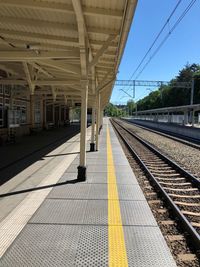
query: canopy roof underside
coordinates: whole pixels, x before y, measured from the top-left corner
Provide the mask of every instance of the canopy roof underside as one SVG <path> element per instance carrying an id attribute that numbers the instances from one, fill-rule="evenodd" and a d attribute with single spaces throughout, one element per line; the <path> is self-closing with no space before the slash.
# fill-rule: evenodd
<path id="1" fill-rule="evenodd" d="M 89 92 L 89 107 L 93 103 L 97 92 L 101 89 L 102 95 L 102 106 L 106 105 L 109 100 L 116 75 L 123 52 L 137 2 L 136 0 L 60 0 L 0 0 L 0 84 L 5 84 L 22 85 L 21 93 L 27 93 L 47 95 L 56 94 L 56 101 L 64 101 L 64 99 L 74 99 L 74 101 L 81 101 L 81 93 L 83 81 L 87 80 Z"/>

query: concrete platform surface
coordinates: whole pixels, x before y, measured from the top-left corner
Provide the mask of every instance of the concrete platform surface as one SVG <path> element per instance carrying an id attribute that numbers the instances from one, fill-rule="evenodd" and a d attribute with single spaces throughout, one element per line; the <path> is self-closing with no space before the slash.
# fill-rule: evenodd
<path id="1" fill-rule="evenodd" d="M 83 182 L 76 182 L 79 155 L 72 154 L 70 158 L 62 158 L 61 162 L 58 161 L 59 167 L 53 167 L 42 184 L 47 184 L 55 182 L 73 181 L 64 185 L 29 193 L 23 201 L 0 222 L 0 233 L 5 235 L 3 239 L 4 244 L 0 246 L 2 257 L 0 261 L 0 266 L 4 267 L 17 266 L 75 266 L 106 266 L 119 267 L 123 266 L 150 267 L 163 267 L 176 265 L 135 177 L 112 127 L 107 119 L 104 119 L 104 125 L 100 139 L 100 151 L 87 153 L 87 180 Z M 77 148 L 77 144 L 70 147 L 72 153 Z M 9 239 L 13 241 L 9 243 Z"/>

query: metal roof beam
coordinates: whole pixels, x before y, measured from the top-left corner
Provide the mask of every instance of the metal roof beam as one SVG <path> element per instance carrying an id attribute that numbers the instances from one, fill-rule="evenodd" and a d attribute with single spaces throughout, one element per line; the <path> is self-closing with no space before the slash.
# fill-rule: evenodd
<path id="1" fill-rule="evenodd" d="M 54 35 L 45 34 L 41 33 L 37 33 L 29 31 L 29 32 L 20 31 L 19 29 L 18 31 L 3 29 L 4 28 L 0 29 L 1 34 L 6 36 L 5 39 L 12 38 L 18 40 L 18 39 L 21 40 L 21 38 L 26 39 L 26 38 L 31 40 L 29 41 L 32 42 L 35 40 L 38 42 L 38 40 L 42 40 L 46 42 L 46 43 L 52 42 L 55 44 L 67 45 L 70 44 L 78 44 L 78 38 L 66 37 Z M 6 37 L 8 36 L 13 36 L 11 37 Z M 26 42 L 25 40 L 24 42 Z"/>
<path id="2" fill-rule="evenodd" d="M 38 27 L 45 30 L 49 28 L 56 31 L 58 30 L 58 31 L 62 30 L 66 32 L 70 32 L 77 33 L 77 26 L 72 24 L 60 23 L 56 22 L 52 22 L 41 20 L 32 19 L 24 18 L 11 17 L 5 16 L 1 16 L 0 19 L 0 23 L 3 24 L 13 24 L 17 26 L 22 26 L 26 25 L 30 27 Z M 88 32 L 92 33 L 108 35 L 109 34 L 119 34 L 119 32 L 113 29 L 105 28 L 88 27 L 87 30 Z"/>
<path id="3" fill-rule="evenodd" d="M 106 41 L 99 50 L 96 54 L 92 61 L 89 64 L 90 69 L 91 67 L 96 65 L 97 64 L 99 59 L 105 52 L 109 46 L 112 41 L 116 38 L 116 35 L 110 35 Z"/>
<path id="4" fill-rule="evenodd" d="M 35 88 L 35 87 L 33 83 L 32 82 L 30 72 L 28 66 L 29 65 L 25 62 L 23 62 L 23 66 L 26 77 L 27 82 L 29 86 L 30 92 L 33 96 Z"/>
<path id="5" fill-rule="evenodd" d="M 79 46 L 79 42 L 78 38 L 66 37 L 54 35 L 44 34 L 32 32 L 16 31 L 4 29 L 0 29 L 1 33 L 7 41 L 14 42 L 15 40 L 21 42 L 26 43 L 27 41 L 27 44 L 35 42 L 38 43 L 38 42 L 45 43 L 42 45 L 51 45 L 56 47 L 60 46 L 64 49 L 66 46 L 66 49 L 71 49 L 73 48 L 69 46 Z M 94 40 L 90 38 L 90 44 L 96 46 L 102 46 L 104 43 L 104 41 L 98 40 Z M 111 41 L 110 46 L 115 48 L 117 47 L 117 43 Z"/>
<path id="6" fill-rule="evenodd" d="M 27 85 L 28 84 L 27 81 L 23 80 L 19 80 L 9 79 L 0 79 L 0 84 L 11 85 Z"/>
<path id="7" fill-rule="evenodd" d="M 0 51 L 0 61 L 34 61 L 42 59 L 43 60 L 55 58 L 61 59 L 68 58 L 79 58 L 80 56 L 78 52 L 72 51 L 67 51 L 49 52 L 43 52 L 39 51 L 35 50 L 37 51 Z"/>
<path id="8" fill-rule="evenodd" d="M 54 68 L 65 72 L 72 73 L 80 75 L 81 74 L 81 70 L 80 67 L 70 64 L 66 63 L 67 62 L 63 62 L 52 60 L 38 60 L 38 63 L 44 65 L 49 66 Z"/>
<path id="9" fill-rule="evenodd" d="M 31 0 L 0 0 L 0 5 L 17 7 L 28 8 L 39 10 L 51 11 L 56 12 L 71 14 L 75 13 L 74 12 L 73 6 L 63 3 L 56 3 L 37 1 L 38 2 Z M 83 5 L 83 12 L 85 15 L 96 16 L 107 16 L 118 19 L 121 19 L 123 15 L 122 11 L 114 10 L 109 10 L 101 8 L 91 7 L 84 7 Z"/>
<path id="10" fill-rule="evenodd" d="M 0 64 L 0 69 L 10 74 L 15 76 L 19 75 L 18 72 L 17 72 L 10 68 L 2 64 Z"/>
<path id="11" fill-rule="evenodd" d="M 77 84 L 75 85 L 80 85 L 80 80 L 36 80 L 38 81 L 33 81 L 33 84 L 38 85 L 42 85 L 40 86 L 45 85 L 73 85 Z"/>
<path id="12" fill-rule="evenodd" d="M 39 66 L 39 64 L 32 62 L 28 63 L 30 64 L 36 69 L 40 72 L 47 76 L 47 77 L 51 78 L 55 77 L 43 68 Z"/>

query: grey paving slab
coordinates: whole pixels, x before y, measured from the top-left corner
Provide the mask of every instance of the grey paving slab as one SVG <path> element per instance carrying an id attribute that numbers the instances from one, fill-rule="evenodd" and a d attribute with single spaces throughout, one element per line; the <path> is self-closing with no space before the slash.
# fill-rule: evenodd
<path id="1" fill-rule="evenodd" d="M 106 200 L 91 200 L 89 201 L 88 201 L 87 205 L 83 222 L 84 224 L 95 225 L 108 225 L 108 204 Z"/>
<path id="2" fill-rule="evenodd" d="M 61 182 L 70 181 L 78 179 L 77 178 L 77 171 L 75 172 L 71 172 L 69 173 L 65 172 L 59 180 L 58 182 L 60 183 Z"/>
<path id="3" fill-rule="evenodd" d="M 122 221 L 123 225 L 132 225 L 151 226 L 157 226 L 157 224 L 153 215 L 146 201 L 120 201 L 120 205 Z"/>
<path id="4" fill-rule="evenodd" d="M 145 200 L 145 198 L 142 191 L 139 186 L 140 185 L 118 185 L 118 192 L 119 200 L 135 200 L 133 201 L 139 200 L 137 201 Z M 103 199 L 107 200 L 108 198 L 108 188 L 107 184 L 92 184 L 90 188 L 88 199 L 97 199 L 101 200 Z"/>
<path id="5" fill-rule="evenodd" d="M 90 188 L 89 197 L 89 199 L 108 199 L 108 191 L 107 184 L 92 184 Z"/>
<path id="6" fill-rule="evenodd" d="M 123 166 L 119 168 L 118 166 L 116 167 L 115 168 L 115 173 L 119 173 L 120 175 L 120 173 L 124 174 L 128 174 L 133 176 L 133 172 L 131 168 L 128 166 Z"/>
<path id="7" fill-rule="evenodd" d="M 103 183 L 103 184 L 107 183 L 107 173 L 105 172 L 102 173 L 98 172 L 100 173 L 96 172 L 98 173 L 92 172 L 87 172 L 87 178 L 85 182 L 80 182 L 80 184 L 87 183 L 101 183 L 99 184 Z M 77 179 L 77 172 L 71 173 L 67 173 L 67 172 L 60 178 L 59 182 L 62 182 L 69 181 Z"/>
<path id="8" fill-rule="evenodd" d="M 106 184 L 107 184 L 107 173 L 103 172 L 105 173 L 95 173 L 89 172 L 91 173 L 87 173 L 87 182 L 90 183 Z"/>
<path id="9" fill-rule="evenodd" d="M 66 169 L 65 173 L 73 173 L 77 172 L 77 169 L 78 165 L 76 164 L 72 164 Z"/>
<path id="10" fill-rule="evenodd" d="M 102 159 L 100 158 L 104 159 L 108 158 L 106 156 L 106 152 L 98 151 L 99 152 L 94 152 L 86 153 L 86 160 L 93 159 Z M 76 158 L 77 160 L 78 161 L 80 157 L 79 154 L 78 154 Z"/>
<path id="11" fill-rule="evenodd" d="M 124 232 L 126 248 L 128 260 L 129 267 L 175 267 L 176 265 L 163 237 L 158 227 L 145 227 L 141 226 L 135 227 L 129 226 L 131 227 L 124 226 L 123 228 Z"/>
<path id="12" fill-rule="evenodd" d="M 136 201 L 137 200 L 141 201 L 142 199 L 144 202 L 145 198 L 141 189 L 139 185 L 124 185 L 118 184 L 118 192 L 119 200 L 132 200 Z"/>
<path id="13" fill-rule="evenodd" d="M 58 198 L 71 199 L 88 199 L 91 185 L 90 184 L 82 183 L 78 184 L 78 183 L 76 184 L 69 184 L 63 185 L 52 190 L 48 196 L 48 198 L 55 198 L 60 199 Z"/>
<path id="14" fill-rule="evenodd" d="M 116 176 L 117 184 L 138 184 L 137 180 L 134 174 L 130 172 L 126 173 L 120 172 L 116 172 Z"/>
<path id="15" fill-rule="evenodd" d="M 115 173 L 121 173 L 125 174 L 130 173 L 132 175 L 133 175 L 133 171 L 130 166 L 131 165 L 121 165 L 121 163 L 117 164 L 115 164 Z"/>
<path id="16" fill-rule="evenodd" d="M 30 222 L 32 223 L 36 223 L 57 224 L 82 224 L 87 204 L 87 200 L 74 200 L 46 199 L 43 203 L 41 207 L 36 211 L 35 215 L 31 218 Z"/>
<path id="17" fill-rule="evenodd" d="M 79 226 L 64 225 L 28 224 L 18 237 L 13 244 L 4 255 L 0 261 L 0 267 L 30 267 L 34 266 L 47 267 L 53 267 L 57 266 L 62 267 L 74 267 L 74 264 L 77 251 L 78 242 L 81 230 Z"/>
<path id="18" fill-rule="evenodd" d="M 87 173 L 92 172 L 99 173 L 100 171 L 100 173 L 104 172 L 107 173 L 107 165 L 88 165 L 87 169 Z"/>
<path id="19" fill-rule="evenodd" d="M 106 165 L 107 163 L 107 159 L 105 158 L 100 158 L 96 157 L 94 158 L 88 158 L 86 159 L 86 163 L 88 166 L 93 165 Z M 77 165 L 79 164 L 79 160 L 77 157 L 73 162 L 73 164 L 77 164 Z"/>
<path id="20" fill-rule="evenodd" d="M 82 226 L 81 231 L 81 233 L 77 249 L 77 252 L 75 260 L 75 266 L 80 267 L 87 267 L 85 266 L 94 267 L 103 267 L 103 266 L 107 267 L 108 265 L 108 230 L 107 226 Z"/>
<path id="21" fill-rule="evenodd" d="M 100 159 L 100 158 L 105 159 L 106 158 L 105 153 L 94 152 L 94 153 L 87 154 L 87 159 L 93 158 Z"/>
<path id="22" fill-rule="evenodd" d="M 118 165 L 125 166 L 130 166 L 128 161 L 127 160 L 127 159 L 122 158 L 120 159 L 114 159 L 114 163 L 116 167 L 117 166 L 118 169 Z"/>

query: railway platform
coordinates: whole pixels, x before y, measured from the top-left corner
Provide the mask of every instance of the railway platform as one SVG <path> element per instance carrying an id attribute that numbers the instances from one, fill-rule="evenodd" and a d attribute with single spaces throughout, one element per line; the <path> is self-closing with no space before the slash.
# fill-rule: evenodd
<path id="1" fill-rule="evenodd" d="M 105 119 L 99 142 L 99 151 L 93 152 L 87 152 L 87 179 L 84 183 L 77 181 L 77 168 L 79 160 L 78 148 L 79 144 L 79 134 L 67 141 L 68 145 L 51 152 L 49 156 L 57 156 L 50 163 L 42 168 L 35 176 L 45 177 L 39 182 L 40 190 L 23 193 L 23 199 L 18 200 L 22 194 L 1 198 L 1 210 L 6 210 L 0 222 L 0 257 L 1 255 L 0 266 L 4 267 L 17 266 L 100 266 L 121 267 L 131 266 L 142 267 L 147 266 L 172 267 L 176 265 L 150 209 L 140 188 L 113 129 L 109 121 Z M 4 189 L 8 191 L 8 185 L 4 184 L 1 190 L 1 195 Z M 88 130 L 87 141 L 91 137 Z M 23 185 L 20 189 L 25 189 Z"/>
<path id="2" fill-rule="evenodd" d="M 70 126 L 66 127 L 55 128 L 47 131 L 47 130 L 40 131 L 37 135 L 26 135 L 22 137 L 18 137 L 15 144 L 11 144 L 0 146 L 0 153 L 1 157 L 0 164 L 0 185 L 7 181 L 14 176 L 15 176 L 36 161 L 40 159 L 48 153 L 65 142 L 76 134 L 80 131 L 80 124 L 71 124 Z"/>

